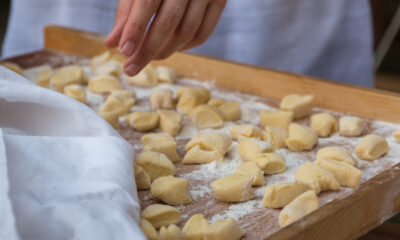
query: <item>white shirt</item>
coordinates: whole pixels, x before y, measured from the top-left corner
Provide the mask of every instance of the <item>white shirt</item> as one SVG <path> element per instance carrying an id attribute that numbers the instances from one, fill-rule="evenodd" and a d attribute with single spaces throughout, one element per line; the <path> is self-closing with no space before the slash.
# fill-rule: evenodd
<path id="1" fill-rule="evenodd" d="M 372 31 L 371 24 L 370 8 L 367 0 L 229 0 L 215 31 L 205 44 L 190 51 L 215 57 L 286 71 L 314 76 L 332 80 L 372 87 L 373 83 Z M 111 30 L 114 20 L 114 12 L 117 4 L 117 0 L 12 0 L 12 8 L 8 30 L 3 48 L 4 57 L 6 57 L 40 49 L 43 45 L 42 34 L 43 27 L 48 24 L 58 24 L 95 32 L 106 34 Z"/>

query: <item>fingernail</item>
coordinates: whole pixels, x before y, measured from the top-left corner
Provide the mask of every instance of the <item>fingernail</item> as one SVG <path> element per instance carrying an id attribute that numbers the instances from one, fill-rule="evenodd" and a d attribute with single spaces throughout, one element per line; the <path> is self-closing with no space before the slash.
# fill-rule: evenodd
<path id="1" fill-rule="evenodd" d="M 121 53 L 126 56 L 130 56 L 133 53 L 134 49 L 134 43 L 132 41 L 128 40 L 123 46 L 120 50 Z"/>
<path id="2" fill-rule="evenodd" d="M 125 69 L 126 74 L 128 74 L 130 76 L 137 74 L 139 72 L 139 68 L 138 66 L 134 64 L 131 64 L 125 67 Z"/>

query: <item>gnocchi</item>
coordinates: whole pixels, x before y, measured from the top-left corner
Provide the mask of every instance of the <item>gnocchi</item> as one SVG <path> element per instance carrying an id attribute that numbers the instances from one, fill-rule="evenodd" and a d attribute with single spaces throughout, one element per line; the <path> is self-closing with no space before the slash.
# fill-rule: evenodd
<path id="1" fill-rule="evenodd" d="M 311 189 L 309 185 L 301 182 L 284 182 L 282 183 L 277 183 L 271 186 L 266 187 L 264 192 L 263 205 L 270 208 L 280 208 L 284 207 L 291 202 L 297 197 L 303 193 Z"/>
<path id="2" fill-rule="evenodd" d="M 340 184 L 335 177 L 333 173 L 321 167 L 310 162 L 306 162 L 296 171 L 295 176 L 295 180 L 298 181 L 303 182 L 310 185 L 314 191 L 318 194 L 322 191 L 331 190 L 339 190 Z"/>
<path id="3" fill-rule="evenodd" d="M 188 151 L 197 145 L 202 149 L 205 150 L 213 151 L 217 151 L 223 156 L 231 145 L 232 141 L 229 135 L 223 133 L 217 132 L 208 131 L 206 132 L 202 132 L 192 139 L 186 144 L 186 151 Z"/>
<path id="4" fill-rule="evenodd" d="M 109 75 L 97 75 L 89 80 L 88 86 L 88 90 L 94 93 L 103 94 L 109 93 L 114 90 L 118 90 L 121 89 L 121 85 L 119 81 L 116 77 Z"/>
<path id="5" fill-rule="evenodd" d="M 41 70 L 38 75 L 36 80 L 36 84 L 43 87 L 48 88 L 50 87 L 50 80 L 51 78 L 54 74 L 55 72 L 51 69 L 47 68 L 42 70 Z"/>
<path id="6" fill-rule="evenodd" d="M 336 131 L 338 127 L 336 119 L 330 114 L 326 113 L 319 113 L 312 115 L 310 119 L 311 123 L 311 129 L 320 137 L 327 137 Z"/>
<path id="7" fill-rule="evenodd" d="M 160 177 L 167 176 L 171 175 L 172 177 L 175 173 L 175 167 L 173 164 L 164 154 L 150 151 L 145 151 L 147 152 L 142 152 L 137 158 L 137 164 L 143 168 L 145 172 L 149 175 L 152 181 Z"/>
<path id="8" fill-rule="evenodd" d="M 175 105 L 173 94 L 175 94 L 169 89 L 156 89 L 154 90 L 153 90 L 150 96 L 151 107 L 154 109 L 172 109 L 176 106 Z"/>
<path id="9" fill-rule="evenodd" d="M 257 163 L 253 162 L 246 162 L 239 165 L 236 170 L 236 173 L 246 174 L 252 177 L 253 179 L 252 186 L 264 186 L 265 184 L 264 172 L 258 167 Z"/>
<path id="10" fill-rule="evenodd" d="M 261 110 L 263 111 L 260 111 L 260 119 L 261 125 L 265 126 L 276 127 L 280 128 L 287 129 L 289 125 L 293 120 L 293 112 L 285 111 L 277 111 L 273 112 L 265 110 Z"/>
<path id="11" fill-rule="evenodd" d="M 212 128 L 219 128 L 223 126 L 224 122 L 223 116 L 220 110 L 217 108 L 207 105 L 200 105 L 196 107 L 190 112 L 189 117 L 192 123 L 195 127 L 199 129 Z"/>
<path id="12" fill-rule="evenodd" d="M 389 147 L 387 142 L 386 139 L 378 135 L 372 134 L 371 134 L 362 138 L 362 139 L 357 145 L 355 149 L 355 153 L 360 159 L 372 161 L 375 160 L 388 152 Z"/>
<path id="13" fill-rule="evenodd" d="M 135 103 L 135 99 L 133 98 L 126 98 L 120 97 L 114 94 L 110 94 L 112 95 L 108 96 L 104 104 L 101 106 L 100 111 L 107 112 L 115 112 L 118 116 L 122 116 L 128 114 L 131 108 Z"/>
<path id="14" fill-rule="evenodd" d="M 64 94 L 76 100 L 85 104 L 86 102 L 86 93 L 84 89 L 79 85 L 71 84 L 73 85 L 69 85 L 65 87 L 64 88 Z"/>
<path id="15" fill-rule="evenodd" d="M 225 239 L 234 240 L 238 240 L 243 237 L 246 233 L 242 230 L 234 219 L 229 217 L 223 220 L 219 220 L 209 225 L 206 229 L 204 233 L 204 240 L 220 240 Z"/>
<path id="16" fill-rule="evenodd" d="M 356 159 L 345 149 L 341 147 L 332 146 L 330 147 L 326 147 L 322 148 L 317 151 L 317 162 L 322 158 L 327 158 L 331 159 L 348 164 L 353 166 L 357 166 L 358 163 Z"/>
<path id="17" fill-rule="evenodd" d="M 149 64 L 144 68 L 136 75 L 131 77 L 127 77 L 126 80 L 130 85 L 147 88 L 156 86 L 158 83 L 158 75 L 156 69 L 150 64 Z"/>
<path id="18" fill-rule="evenodd" d="M 241 110 L 239 102 L 231 101 L 230 102 L 226 102 L 219 106 L 220 111 L 222 114 L 224 121 L 235 121 L 240 119 L 241 117 Z"/>
<path id="19" fill-rule="evenodd" d="M 167 227 L 163 226 L 161 227 L 159 235 L 161 235 L 160 236 L 159 240 L 184 240 L 185 238 L 185 236 L 183 232 L 174 224 L 172 224 Z"/>
<path id="20" fill-rule="evenodd" d="M 307 95 L 303 96 L 295 94 L 291 94 L 283 98 L 280 104 L 280 106 L 281 110 L 285 111 L 289 111 L 293 112 L 293 119 L 297 119 L 305 117 L 309 115 L 311 111 L 311 108 L 314 97 L 313 95 Z"/>
<path id="21" fill-rule="evenodd" d="M 274 148 L 279 149 L 285 147 L 286 147 L 286 141 L 288 134 L 286 129 L 274 127 L 266 126 L 265 128 L 265 132 L 263 136 L 264 141 L 265 141 L 273 145 Z"/>
<path id="22" fill-rule="evenodd" d="M 98 111 L 97 113 L 115 129 L 119 129 L 119 125 L 118 114 L 116 112 L 102 111 Z"/>
<path id="23" fill-rule="evenodd" d="M 262 132 L 257 128 L 250 124 L 239 124 L 241 125 L 236 125 L 231 128 L 230 129 L 229 131 L 232 136 L 235 140 L 240 141 L 245 140 L 249 138 L 255 138 L 261 140 L 262 136 Z"/>
<path id="24" fill-rule="evenodd" d="M 151 133 L 153 134 L 148 134 L 143 136 L 141 140 L 142 142 L 143 147 L 143 151 L 151 151 L 160 153 L 165 154 L 168 158 L 170 160 L 174 163 L 180 161 L 180 158 L 177 152 L 177 145 L 174 139 L 169 134 L 161 133 Z"/>
<path id="25" fill-rule="evenodd" d="M 244 161 L 250 161 L 252 160 L 254 155 L 262 153 L 274 152 L 275 150 L 272 145 L 264 141 L 259 140 L 255 139 L 248 139 L 240 142 L 239 143 L 237 148 L 239 154 Z"/>
<path id="26" fill-rule="evenodd" d="M 210 97 L 210 91 L 204 88 L 183 88 L 178 90 L 177 95 L 177 96 L 179 100 L 177 105 L 177 109 L 178 111 L 183 113 L 188 114 L 196 107 L 200 105 L 205 104 L 207 103 Z"/>
<path id="27" fill-rule="evenodd" d="M 286 140 L 286 144 L 290 150 L 295 151 L 312 150 L 314 147 L 318 142 L 318 137 L 316 133 L 312 130 L 301 125 L 296 123 L 291 123 L 289 126 L 288 137 Z"/>
<path id="28" fill-rule="evenodd" d="M 191 216 L 189 220 L 187 221 L 182 230 L 182 231 L 185 235 L 185 240 L 203 240 L 204 238 L 204 233 L 208 227 L 208 223 L 203 214 L 196 214 L 192 216 Z"/>
<path id="29" fill-rule="evenodd" d="M 83 84 L 87 81 L 86 76 L 82 68 L 81 67 L 72 65 L 73 66 L 67 66 L 60 68 L 55 74 L 54 73 L 50 79 L 50 87 L 55 90 L 60 92 L 63 91 L 64 87 L 71 84 Z"/>
<path id="30" fill-rule="evenodd" d="M 348 137 L 354 137 L 359 136 L 362 134 L 364 127 L 364 121 L 361 119 L 357 117 L 351 116 L 343 116 L 345 117 L 341 117 L 339 121 L 339 131 L 340 135 Z"/>
<path id="31" fill-rule="evenodd" d="M 159 239 L 159 235 L 158 233 L 152 224 L 147 220 L 143 218 L 140 218 L 139 222 L 139 226 L 144 234 L 147 238 L 149 240 L 157 240 Z"/>
<path id="32" fill-rule="evenodd" d="M 136 185 L 138 190 L 146 190 L 150 189 L 151 185 L 151 181 L 150 177 L 144 170 L 140 165 L 135 165 L 134 168 L 134 172 Z"/>
<path id="33" fill-rule="evenodd" d="M 359 185 L 361 180 L 362 172 L 358 169 L 348 164 L 338 161 L 327 158 L 320 158 L 316 163 L 316 164 L 329 171 L 333 173 L 336 179 L 337 179 L 341 186 L 346 187 L 355 187 Z"/>
<path id="34" fill-rule="evenodd" d="M 148 206 L 141 212 L 141 217 L 149 221 L 155 228 L 159 228 L 163 226 L 167 226 L 173 224 L 175 224 L 179 222 L 181 217 L 181 214 L 179 210 L 173 207 L 167 205 L 157 204 L 152 204 Z"/>
<path id="35" fill-rule="evenodd" d="M 283 172 L 286 170 L 286 164 L 284 159 L 280 154 L 276 153 L 259 153 L 261 154 L 257 154 L 253 155 L 250 161 L 255 162 L 264 172 L 264 174 L 275 174 Z"/>
<path id="36" fill-rule="evenodd" d="M 166 83 L 173 84 L 176 80 L 176 74 L 174 70 L 170 68 L 163 66 L 158 66 L 156 69 L 158 77 L 158 82 L 162 83 Z"/>
<path id="37" fill-rule="evenodd" d="M 185 164 L 204 164 L 216 161 L 222 162 L 224 159 L 223 155 L 219 151 L 215 150 L 204 150 L 199 147 L 201 146 L 196 145 L 187 152 L 184 157 L 182 163 Z"/>
<path id="38" fill-rule="evenodd" d="M 157 113 L 153 112 L 142 112 L 138 111 L 130 114 L 126 116 L 126 118 L 130 126 L 135 129 L 142 132 L 152 130 L 158 127 L 159 125 L 159 116 Z"/>
<path id="39" fill-rule="evenodd" d="M 226 100 L 222 98 L 211 98 L 208 102 L 207 104 L 214 107 L 219 107 L 223 104 L 226 103 Z"/>
<path id="40" fill-rule="evenodd" d="M 253 198 L 251 191 L 251 186 L 253 182 L 253 177 L 246 174 L 235 173 L 228 176 L 215 180 L 212 184 L 212 188 L 215 196 L 219 201 L 228 202 L 242 202 L 247 201 Z"/>
<path id="41" fill-rule="evenodd" d="M 153 197 L 162 201 L 170 205 L 184 205 L 193 202 L 188 193 L 189 187 L 189 180 L 172 176 L 163 176 L 155 179 L 151 185 L 151 192 Z"/>

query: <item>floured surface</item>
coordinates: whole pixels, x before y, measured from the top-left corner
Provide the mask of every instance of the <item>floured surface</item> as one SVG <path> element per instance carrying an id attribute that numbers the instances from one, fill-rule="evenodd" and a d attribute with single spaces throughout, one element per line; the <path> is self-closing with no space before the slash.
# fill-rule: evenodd
<path id="1" fill-rule="evenodd" d="M 221 163 L 214 162 L 203 165 L 188 165 L 176 164 L 177 170 L 177 176 L 190 179 L 190 194 L 194 201 L 193 204 L 177 207 L 182 213 L 182 220 L 179 225 L 183 225 L 189 217 L 197 213 L 203 213 L 210 222 L 229 217 L 235 218 L 246 232 L 246 239 L 263 239 L 279 230 L 278 219 L 279 210 L 270 209 L 263 206 L 261 201 L 263 197 L 265 187 L 253 188 L 254 200 L 242 203 L 232 204 L 217 201 L 212 194 L 211 184 L 214 180 L 231 174 L 242 161 L 237 152 L 237 142 L 233 142 L 226 156 L 226 160 Z M 183 86 L 203 86 L 210 89 L 212 97 L 219 97 L 240 102 L 242 111 L 242 119 L 234 123 L 226 122 L 223 128 L 214 130 L 227 133 L 230 127 L 238 123 L 251 123 L 259 126 L 259 110 L 264 109 L 275 109 L 278 105 L 279 101 L 271 99 L 243 94 L 215 87 L 212 83 L 207 83 L 184 79 L 180 79 L 177 85 L 169 85 L 165 84 L 159 85 L 155 88 L 169 88 L 174 91 Z M 363 171 L 362 184 L 370 178 L 400 162 L 400 146 L 391 135 L 396 130 L 400 127 L 399 125 L 377 121 L 366 120 L 366 128 L 362 135 L 373 133 L 385 136 L 389 144 L 389 152 L 383 157 L 373 162 L 359 160 L 359 168 Z M 266 176 L 267 185 L 285 181 L 293 181 L 296 169 L 306 161 L 314 161 L 318 149 L 327 146 L 342 146 L 353 153 L 355 145 L 359 142 L 361 137 L 353 138 L 340 137 L 337 133 L 330 138 L 319 138 L 319 142 L 316 148 L 309 152 L 300 152 L 294 153 L 285 148 L 276 151 L 283 155 L 286 161 L 287 169 L 284 173 Z M 120 134 L 134 146 L 136 155 L 140 153 L 141 149 L 140 139 L 143 134 L 132 129 L 126 125 L 122 117 L 120 121 L 121 125 Z M 126 87 L 134 89 L 137 94 L 137 103 L 131 110 L 150 111 L 149 95 L 153 89 L 145 89 L 122 84 Z M 176 138 L 179 145 L 179 154 L 183 158 L 185 143 L 200 131 L 193 127 L 185 116 L 185 126 Z M 356 190 L 356 189 L 342 187 L 339 191 L 322 192 L 319 196 L 321 206 L 335 199 L 344 198 Z M 54 66 L 60 66 L 65 64 L 78 62 L 82 65 L 86 65 L 88 61 L 72 58 L 63 59 L 59 56 L 48 63 Z M 97 109 L 105 99 L 106 95 L 88 94 L 87 100 L 92 108 Z M 151 198 L 150 191 L 139 191 L 142 208 L 156 201 Z M 27 71 L 26 75 L 35 79 L 35 69 Z M 303 119 L 300 123 L 309 126 L 309 119 Z M 328 111 L 338 118 L 343 114 Z M 321 112 L 321 109 L 314 109 L 314 112 Z"/>

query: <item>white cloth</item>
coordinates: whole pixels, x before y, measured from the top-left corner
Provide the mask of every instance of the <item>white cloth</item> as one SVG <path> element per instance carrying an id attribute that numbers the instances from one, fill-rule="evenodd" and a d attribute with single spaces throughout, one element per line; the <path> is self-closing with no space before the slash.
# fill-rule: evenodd
<path id="1" fill-rule="evenodd" d="M 370 10 L 368 0 L 228 0 L 226 7 L 215 31 L 206 44 L 191 51 L 197 53 L 270 68 L 319 77 L 332 80 L 371 87 L 374 85 L 373 78 L 372 34 Z M 12 0 L 12 9 L 9 26 L 2 52 L 5 57 L 39 49 L 42 47 L 42 28 L 47 24 L 59 24 L 106 34 L 112 27 L 114 20 L 114 11 L 118 1 L 100 0 Z"/>
<path id="2" fill-rule="evenodd" d="M 36 240 L 74 240 L 145 239 L 138 226 L 140 208 L 137 195 L 132 165 L 133 147 L 123 139 L 100 117 L 88 107 L 59 93 L 40 87 L 10 71 L 0 66 L 0 239 L 15 240 L 19 239 Z"/>

